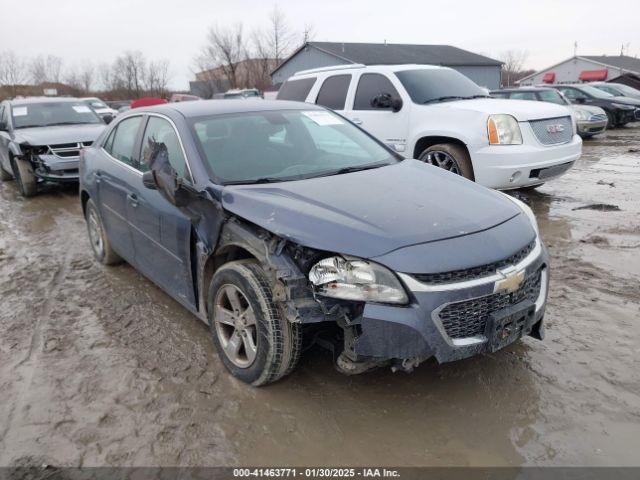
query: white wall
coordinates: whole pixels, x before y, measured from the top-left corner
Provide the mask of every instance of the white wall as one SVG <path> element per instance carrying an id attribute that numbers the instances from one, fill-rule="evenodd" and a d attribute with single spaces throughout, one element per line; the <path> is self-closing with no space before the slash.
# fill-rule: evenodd
<path id="1" fill-rule="evenodd" d="M 579 78 L 580 73 L 585 70 L 595 70 L 608 69 L 608 79 L 614 78 L 621 75 L 621 70 L 613 67 L 607 67 L 598 63 L 578 58 L 572 58 L 556 66 L 541 71 L 529 78 L 520 82 L 520 85 L 534 85 L 543 83 L 544 74 L 548 72 L 553 72 L 556 74 L 555 83 L 576 83 L 580 81 Z"/>

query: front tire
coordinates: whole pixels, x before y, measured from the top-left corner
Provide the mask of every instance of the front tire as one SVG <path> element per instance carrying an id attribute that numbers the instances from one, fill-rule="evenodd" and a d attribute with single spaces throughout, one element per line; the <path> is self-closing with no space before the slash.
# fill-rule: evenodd
<path id="1" fill-rule="evenodd" d="M 29 161 L 19 158 L 12 158 L 13 175 L 17 182 L 20 191 L 23 197 L 33 197 L 37 192 L 37 180 L 33 171 L 33 169 Z"/>
<path id="2" fill-rule="evenodd" d="M 122 262 L 122 258 L 112 249 L 107 235 L 95 205 L 91 199 L 88 199 L 85 208 L 85 218 L 87 226 L 90 244 L 96 260 L 105 265 L 113 265 Z"/>
<path id="3" fill-rule="evenodd" d="M 284 318 L 278 307 L 273 301 L 273 295 L 268 281 L 263 269 L 255 260 L 232 261 L 219 268 L 214 275 L 208 291 L 208 317 L 214 344 L 224 365 L 236 378 L 254 386 L 259 386 L 276 381 L 290 373 L 295 367 L 299 358 L 302 344 L 302 334 L 299 324 L 293 324 Z"/>
<path id="4" fill-rule="evenodd" d="M 473 181 L 475 180 L 473 169 L 469 154 L 463 146 L 451 143 L 433 145 L 424 150 L 417 159 L 422 161 L 444 169 Z"/>
<path id="5" fill-rule="evenodd" d="M 9 181 L 13 179 L 13 175 L 10 172 L 6 171 L 2 165 L 1 161 L 0 163 L 0 180 L 3 181 Z"/>

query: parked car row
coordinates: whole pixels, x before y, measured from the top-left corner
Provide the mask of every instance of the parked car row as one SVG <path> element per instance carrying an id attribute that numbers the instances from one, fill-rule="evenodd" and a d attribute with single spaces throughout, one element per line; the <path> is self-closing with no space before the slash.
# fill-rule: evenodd
<path id="1" fill-rule="evenodd" d="M 607 112 L 603 109 L 599 107 L 588 105 L 573 105 L 568 100 L 561 92 L 555 89 L 543 87 L 526 87 L 518 88 L 497 90 L 490 93 L 495 98 L 503 98 L 547 102 L 566 106 L 572 109 L 576 120 L 577 128 L 577 133 L 583 138 L 588 138 L 605 131 L 609 122 Z"/>

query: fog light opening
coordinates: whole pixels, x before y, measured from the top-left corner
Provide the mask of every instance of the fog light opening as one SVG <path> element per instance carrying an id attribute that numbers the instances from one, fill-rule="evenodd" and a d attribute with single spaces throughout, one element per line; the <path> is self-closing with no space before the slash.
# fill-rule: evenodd
<path id="1" fill-rule="evenodd" d="M 522 173 L 521 171 L 515 171 L 511 176 L 509 180 L 510 183 L 512 183 L 519 179 L 521 177 Z"/>

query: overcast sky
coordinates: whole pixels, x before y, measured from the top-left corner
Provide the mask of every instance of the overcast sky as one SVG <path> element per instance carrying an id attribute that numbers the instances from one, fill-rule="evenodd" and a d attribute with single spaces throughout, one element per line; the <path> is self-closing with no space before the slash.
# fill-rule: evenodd
<path id="1" fill-rule="evenodd" d="M 640 55 L 640 0 L 618 0 L 608 3 L 601 0 L 551 0 L 486 2 L 475 0 L 280 0 L 276 2 L 253 0 L 0 0 L 0 50 L 12 50 L 20 55 L 52 54 L 63 58 L 66 65 L 88 59 L 94 63 L 109 62 L 124 50 L 141 50 L 148 59 L 168 59 L 171 64 L 171 86 L 176 89 L 187 89 L 194 57 L 204 42 L 208 27 L 216 23 L 221 25 L 242 22 L 248 32 L 265 24 L 269 13 L 277 2 L 293 30 L 302 31 L 306 24 L 313 24 L 316 41 L 412 43 L 421 44 L 448 44 L 496 57 L 506 49 L 528 50 L 527 68 L 543 68 L 573 55 L 574 41 L 578 41 L 578 55 L 620 54 L 621 45 L 629 43 L 628 51 L 631 56 Z"/>

